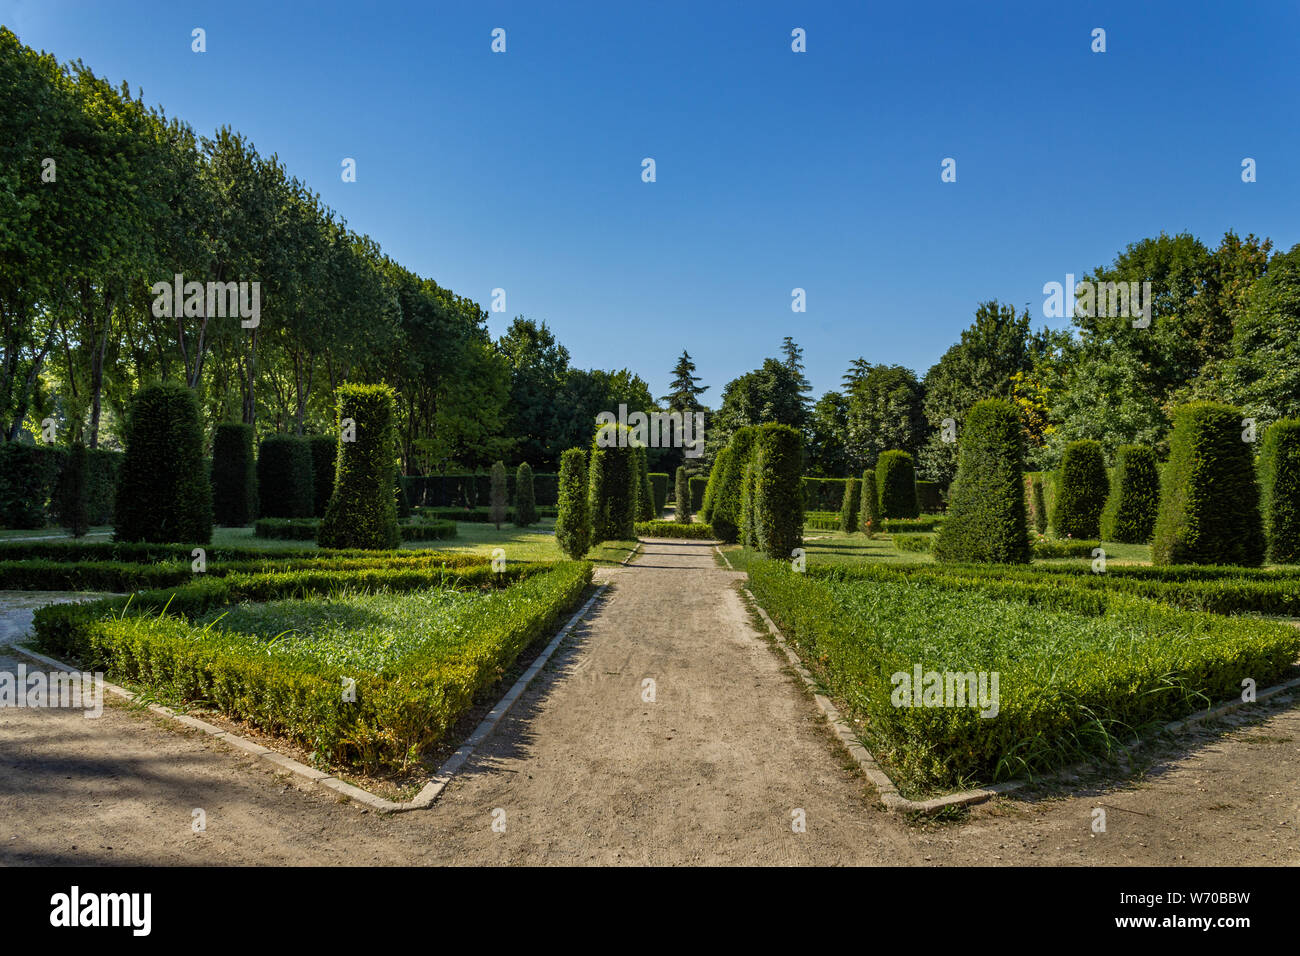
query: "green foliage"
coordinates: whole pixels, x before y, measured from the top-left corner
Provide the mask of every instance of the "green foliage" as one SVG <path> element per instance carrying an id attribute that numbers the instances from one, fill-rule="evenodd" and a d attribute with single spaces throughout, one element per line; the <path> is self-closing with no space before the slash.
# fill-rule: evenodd
<path id="1" fill-rule="evenodd" d="M 60 523 L 73 538 L 81 538 L 87 533 L 89 525 L 87 498 L 88 494 L 87 479 L 87 450 L 80 441 L 76 441 L 68 451 L 66 465 L 60 483 L 60 500 L 59 515 Z"/>
<path id="2" fill-rule="evenodd" d="M 684 524 L 690 524 L 692 516 L 691 502 L 689 486 L 689 477 L 685 466 L 679 466 L 676 471 L 675 480 L 675 521 Z"/>
<path id="3" fill-rule="evenodd" d="M 493 464 L 491 471 L 491 482 L 489 505 L 491 520 L 499 530 L 502 522 L 506 520 L 507 494 L 506 470 L 503 462 L 499 460 Z"/>
<path id="4" fill-rule="evenodd" d="M 731 453 L 729 449 L 723 448 L 717 452 L 702 497 L 697 508 L 694 498 L 692 501 L 692 510 L 698 513 L 703 521 L 710 521 L 714 502 L 718 488 L 726 471 Z"/>
<path id="5" fill-rule="evenodd" d="M 789 425 L 767 423 L 758 429 L 754 442 L 753 467 L 754 475 L 753 508 L 757 547 L 773 558 L 788 558 L 793 550 L 802 545 L 803 512 L 802 483 L 803 462 L 801 433 Z"/>
<path id="6" fill-rule="evenodd" d="M 1183 406 L 1175 412 L 1169 463 L 1162 484 L 1159 512 L 1153 537 L 1152 554 L 1153 564 L 1237 564 L 1254 567 L 1262 563 L 1266 549 L 1251 445 L 1243 440 L 1241 411 L 1221 404 L 1200 402 Z"/>
<path id="7" fill-rule="evenodd" d="M 592 544 L 613 540 L 628 540 L 634 537 L 634 524 L 637 516 L 636 505 L 640 483 L 634 449 L 626 445 L 620 447 L 594 447 L 591 456 L 589 507 L 592 518 Z"/>
<path id="8" fill-rule="evenodd" d="M 259 448 L 257 464 L 257 484 L 259 495 L 258 514 L 263 517 L 294 518 L 311 518 L 314 505 L 314 485 L 312 452 L 307 440 L 299 435 L 273 434 L 263 438 Z"/>
<path id="9" fill-rule="evenodd" d="M 337 439 L 328 435 L 313 435 L 308 438 L 312 464 L 313 510 L 312 514 L 316 517 L 323 517 L 334 489 L 336 467 Z"/>
<path id="10" fill-rule="evenodd" d="M 748 548 L 758 548 L 758 534 L 756 508 L 757 504 L 755 496 L 756 488 L 756 451 L 745 465 L 741 478 L 741 500 L 739 516 L 739 543 Z"/>
<path id="11" fill-rule="evenodd" d="M 806 511 L 837 511 L 841 508 L 845 491 L 846 478 L 825 478 L 805 477 L 802 482 L 803 502 Z"/>
<path id="12" fill-rule="evenodd" d="M 709 479 L 701 476 L 691 476 L 688 483 L 690 495 L 689 499 L 690 503 L 689 507 L 690 511 L 702 515 Z"/>
<path id="13" fill-rule="evenodd" d="M 1127 543 L 1145 543 L 1151 539 L 1159 508 L 1159 473 L 1154 452 L 1144 446 L 1126 445 L 1117 449 L 1115 470 L 1111 483 L 1110 495 L 1101 519 L 1101 536 L 1103 540 Z"/>
<path id="14" fill-rule="evenodd" d="M 949 508 L 933 550 L 938 560 L 954 562 L 1029 563 L 1030 553 L 1022 476 L 1024 465 L 1024 441 L 1018 411 L 1009 401 L 990 399 L 976 403 L 965 416 L 966 423 L 959 436 L 960 445 L 958 471 L 949 492 Z"/>
<path id="15" fill-rule="evenodd" d="M 715 536 L 711 527 L 703 522 L 685 523 L 660 520 L 662 521 L 638 522 L 635 526 L 636 537 L 659 538 L 672 538 L 706 540 L 714 540 Z"/>
<path id="16" fill-rule="evenodd" d="M 708 520 L 721 540 L 732 544 L 740 541 L 744 467 L 749 463 L 757 430 L 754 426 L 744 426 L 734 432 L 724 464 L 724 470 L 717 476 L 717 483 Z"/>
<path id="17" fill-rule="evenodd" d="M 1046 534 L 1049 525 L 1047 507 L 1044 492 L 1044 482 L 1041 475 L 1033 473 L 1027 473 L 1024 478 L 1026 489 L 1027 520 L 1031 530 L 1040 535 Z"/>
<path id="18" fill-rule="evenodd" d="M 1100 533 L 1101 516 L 1110 490 L 1103 449 L 1098 441 L 1084 440 L 1070 443 L 1064 450 L 1058 474 L 1056 508 L 1053 518 L 1054 529 L 1058 535 L 1081 538 L 1097 538 Z"/>
<path id="19" fill-rule="evenodd" d="M 258 503 L 257 469 L 254 457 L 252 426 L 240 423 L 222 422 L 214 429 L 211 477 L 214 519 L 216 525 L 226 527 L 244 527 L 254 519 Z"/>
<path id="20" fill-rule="evenodd" d="M 876 533 L 882 530 L 882 524 L 879 507 L 879 497 L 874 470 L 868 469 L 862 474 L 859 496 L 860 501 L 859 512 L 859 529 L 869 538 L 873 538 Z"/>
<path id="21" fill-rule="evenodd" d="M 1300 419 L 1291 418 L 1276 421 L 1265 431 L 1259 465 L 1263 516 L 1270 560 L 1277 563 L 1300 563 Z"/>
<path id="22" fill-rule="evenodd" d="M 636 479 L 636 516 L 638 520 L 656 520 L 660 514 L 655 509 L 653 489 L 649 476 L 648 465 L 648 455 L 645 447 L 634 447 L 633 452 L 637 470 Z"/>
<path id="23" fill-rule="evenodd" d="M 396 484 L 395 396 L 389 386 L 346 384 L 339 387 L 336 425 L 339 429 L 335 487 L 321 524 L 318 541 L 323 548 L 390 549 L 396 547 L 401 539 L 393 490 Z M 355 441 L 344 441 L 343 422 L 350 419 L 355 423 Z"/>
<path id="24" fill-rule="evenodd" d="M 891 536 L 891 543 L 901 552 L 928 552 L 932 550 L 933 536 L 927 534 L 905 533 L 896 533 Z"/>
<path id="25" fill-rule="evenodd" d="M 917 479 L 916 488 L 919 508 L 922 513 L 937 513 L 944 509 L 944 501 L 941 486 L 936 482 Z"/>
<path id="26" fill-rule="evenodd" d="M 587 452 L 582 448 L 572 448 L 563 453 L 560 460 L 558 513 L 555 524 L 555 535 L 560 548 L 573 559 L 582 559 L 590 549 L 592 536 L 592 525 L 589 507 L 589 483 L 587 463 Z"/>
<path id="27" fill-rule="evenodd" d="M 649 477 L 653 495 L 653 506 L 656 517 L 662 515 L 667 503 L 669 481 L 670 477 L 668 473 L 650 472 Z"/>
<path id="28" fill-rule="evenodd" d="M 850 478 L 845 481 L 845 489 L 840 514 L 839 531 L 846 533 L 850 533 L 858 530 L 861 501 L 861 482 L 857 479 Z"/>
<path id="29" fill-rule="evenodd" d="M 43 527 L 46 522 L 46 509 L 57 488 L 58 477 L 63 465 L 61 450 L 51 446 L 33 445 L 12 441 L 0 443 L 0 525 L 10 528 L 35 529 Z"/>
<path id="30" fill-rule="evenodd" d="M 125 431 L 125 455 L 118 484 L 115 513 L 117 539 L 128 541 L 173 542 L 205 544 L 212 538 L 212 492 L 203 458 L 203 437 L 197 402 L 192 392 L 183 386 L 160 384 L 143 387 L 132 400 Z"/>
<path id="31" fill-rule="evenodd" d="M 881 517 L 886 519 L 895 518 L 916 518 L 920 513 L 916 490 L 916 478 L 912 455 L 902 451 L 887 451 L 880 455 L 876 468 L 876 479 Z"/>
<path id="32" fill-rule="evenodd" d="M 514 524 L 519 527 L 526 527 L 538 522 L 538 515 L 535 502 L 532 468 L 526 463 L 521 463 L 518 468 L 516 476 Z"/>

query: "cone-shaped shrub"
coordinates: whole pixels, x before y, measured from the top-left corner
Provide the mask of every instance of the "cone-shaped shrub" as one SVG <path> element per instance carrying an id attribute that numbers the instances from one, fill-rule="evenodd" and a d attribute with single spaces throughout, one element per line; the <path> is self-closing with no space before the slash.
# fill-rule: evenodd
<path id="1" fill-rule="evenodd" d="M 1052 522 L 1057 535 L 1083 539 L 1095 539 L 1099 537 L 1101 516 L 1109 493 L 1109 483 L 1102 446 L 1096 441 L 1084 440 L 1069 443 L 1065 448 L 1058 471 L 1056 504 Z"/>
<path id="2" fill-rule="evenodd" d="M 859 529 L 871 539 L 880 530 L 881 524 L 879 513 L 879 498 L 876 486 L 876 476 L 873 470 L 867 469 L 863 474 L 861 481 L 859 515 Z"/>
<path id="3" fill-rule="evenodd" d="M 582 559 L 590 549 L 592 534 L 590 515 L 588 508 L 589 484 L 587 470 L 587 452 L 581 448 L 572 448 L 564 452 L 561 457 L 558 484 L 557 515 L 555 525 L 555 535 L 560 548 L 573 559 Z"/>
<path id="4" fill-rule="evenodd" d="M 1123 445 L 1116 450 L 1116 464 L 1110 493 L 1101 523 L 1101 536 L 1102 540 L 1126 543 L 1147 543 L 1151 538 L 1158 512 L 1159 496 L 1159 476 L 1156 456 L 1150 448 L 1136 445 Z"/>
<path id="5" fill-rule="evenodd" d="M 859 520 L 861 489 L 861 483 L 858 479 L 850 478 L 845 481 L 845 489 L 841 506 L 839 530 L 846 533 L 850 533 L 858 530 Z"/>
<path id="6" fill-rule="evenodd" d="M 1023 435 L 1019 413 L 1010 402 L 992 399 L 978 402 L 970 409 L 959 442 L 957 474 L 950 488 L 948 513 L 932 549 L 937 560 L 954 562 L 1029 563 L 1030 555 L 1023 482 L 1024 458 Z"/>
<path id="7" fill-rule="evenodd" d="M 532 468 L 526 463 L 520 463 L 516 475 L 514 524 L 519 527 L 527 527 L 537 522 L 538 518 L 536 507 Z"/>
<path id="8" fill-rule="evenodd" d="M 1256 567 L 1264 561 L 1265 545 L 1251 444 L 1243 440 L 1240 410 L 1216 403 L 1194 402 L 1176 410 L 1170 444 L 1170 459 L 1165 471 L 1152 547 L 1153 564 L 1232 564 Z"/>
<path id="9" fill-rule="evenodd" d="M 912 455 L 902 451 L 885 451 L 877 461 L 876 480 L 879 501 L 879 512 L 882 519 L 918 517 L 920 513 L 915 484 L 915 470 Z"/>
<path id="10" fill-rule="evenodd" d="M 754 440 L 753 468 L 754 476 L 753 507 L 757 546 L 772 558 L 788 559 L 794 549 L 802 545 L 803 511 L 802 473 L 803 469 L 802 436 L 798 430 L 786 425 L 771 423 L 758 427 Z"/>
<path id="11" fill-rule="evenodd" d="M 757 429 L 753 426 L 744 426 L 734 433 L 728 446 L 729 454 L 726 459 L 724 471 L 720 473 L 714 494 L 710 522 L 717 537 L 728 544 L 740 541 L 740 514 L 744 466 L 749 462 Z"/>
<path id="12" fill-rule="evenodd" d="M 333 492 L 336 466 L 337 439 L 327 435 L 316 435 L 308 438 L 312 461 L 313 483 L 313 514 L 317 517 L 323 517 Z"/>
<path id="13" fill-rule="evenodd" d="M 318 544 L 327 548 L 370 549 L 392 549 L 400 546 L 401 540 L 394 489 L 397 481 L 395 407 L 394 393 L 388 386 L 347 384 L 337 390 L 337 424 L 340 431 L 336 455 L 336 479 L 334 489 L 318 532 Z M 354 422 L 354 432 L 342 429 L 346 419 Z"/>
<path id="14" fill-rule="evenodd" d="M 278 434 L 263 438 L 258 452 L 257 483 L 259 494 L 258 517 L 279 518 L 308 518 L 312 516 L 314 505 L 314 489 L 313 466 L 310 446 L 304 437 Z"/>
<path id="15" fill-rule="evenodd" d="M 507 517 L 508 505 L 507 475 L 505 466 L 502 461 L 498 461 L 493 464 L 490 473 L 490 484 L 489 517 L 498 530 Z"/>
<path id="16" fill-rule="evenodd" d="M 1260 466 L 1263 519 L 1267 537 L 1270 560 L 1276 563 L 1300 563 L 1300 419 L 1282 419 L 1270 426 L 1264 436 Z"/>
<path id="17" fill-rule="evenodd" d="M 675 520 L 680 523 L 691 523 L 691 511 L 689 489 L 689 477 L 685 466 L 679 466 L 676 471 L 675 478 Z"/>
<path id="18" fill-rule="evenodd" d="M 254 436 L 252 425 L 228 422 L 217 424 L 213 438 L 211 477 L 214 521 L 216 525 L 224 527 L 242 527 L 251 523 L 256 516 L 257 500 L 257 477 L 253 441 Z"/>
<path id="19" fill-rule="evenodd" d="M 1030 528 L 1038 534 L 1043 534 L 1047 532 L 1049 523 L 1044 492 L 1044 483 L 1040 474 L 1025 475 L 1026 489 L 1026 503 L 1028 510 L 1028 523 Z"/>
<path id="20" fill-rule="evenodd" d="M 210 542 L 213 522 L 210 478 L 203 457 L 203 435 L 197 402 L 191 390 L 181 385 L 158 384 L 145 387 L 135 395 L 127 418 L 124 453 L 115 501 L 116 540 L 205 544 Z"/>
<path id="21" fill-rule="evenodd" d="M 89 529 L 88 500 L 87 449 L 81 441 L 77 439 L 68 450 L 66 464 L 59 483 L 57 505 L 60 524 L 75 539 L 85 535 Z"/>
<path id="22" fill-rule="evenodd" d="M 721 477 L 725 472 L 730 454 L 729 448 L 722 448 L 717 454 L 707 480 L 703 497 L 699 510 L 699 515 L 702 522 L 708 523 L 711 519 L 713 503 L 717 488 L 721 481 Z"/>

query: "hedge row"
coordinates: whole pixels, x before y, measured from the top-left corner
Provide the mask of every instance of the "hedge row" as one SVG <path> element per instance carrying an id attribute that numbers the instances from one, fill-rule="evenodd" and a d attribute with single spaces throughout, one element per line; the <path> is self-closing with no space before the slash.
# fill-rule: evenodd
<path id="1" fill-rule="evenodd" d="M 490 509 L 486 507 L 469 510 L 452 507 L 418 507 L 413 510 L 413 514 L 421 517 L 471 523 L 492 523 Z M 535 510 L 539 518 L 556 518 L 559 509 L 554 506 L 537 506 Z M 515 512 L 513 508 L 507 508 L 503 521 L 514 522 Z"/>
<path id="2" fill-rule="evenodd" d="M 0 527 L 16 529 L 40 529 L 55 517 L 54 508 L 68 465 L 68 450 L 65 446 L 34 445 L 16 441 L 0 443 Z M 93 526 L 112 522 L 115 489 L 122 458 L 122 453 L 97 449 L 87 449 L 86 485 L 87 519 Z"/>
<path id="3" fill-rule="evenodd" d="M 404 493 L 412 506 L 467 509 L 487 508 L 490 497 L 490 475 L 485 473 L 414 476 L 402 476 L 400 480 Z M 538 506 L 555 507 L 558 502 L 558 474 L 533 472 L 535 502 Z M 515 475 L 508 475 L 507 499 L 513 501 L 516 494 Z"/>
<path id="4" fill-rule="evenodd" d="M 290 519 L 278 518 L 262 518 L 254 523 L 254 536 L 259 538 L 285 540 L 317 540 L 321 519 L 305 518 Z M 457 537 L 456 522 L 434 519 L 422 519 L 398 525 L 402 541 L 444 540 Z"/>
<path id="5" fill-rule="evenodd" d="M 670 482 L 670 475 L 666 473 L 658 473 L 650 472 L 649 477 L 652 489 L 654 513 L 656 517 L 663 514 L 667 501 Z"/>
<path id="6" fill-rule="evenodd" d="M 684 523 L 673 521 L 658 520 L 654 521 L 636 523 L 635 530 L 637 537 L 715 540 L 715 536 L 711 526 L 703 523 Z"/>

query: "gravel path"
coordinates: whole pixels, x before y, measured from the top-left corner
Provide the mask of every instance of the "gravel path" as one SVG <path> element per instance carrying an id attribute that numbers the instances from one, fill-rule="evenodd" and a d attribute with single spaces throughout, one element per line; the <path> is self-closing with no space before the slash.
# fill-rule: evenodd
<path id="1" fill-rule="evenodd" d="M 1143 778 L 1051 799 L 1003 800 L 975 809 L 963 824 L 912 826 L 876 807 L 874 793 L 833 747 L 817 710 L 752 627 L 734 584 L 742 576 L 716 566 L 710 547 L 694 542 L 649 542 L 631 566 L 599 572 L 611 588 L 432 809 L 389 817 L 363 812 L 208 738 L 136 709 L 110 705 L 98 721 L 61 711 L 0 710 L 0 863 L 267 864 L 474 863 L 829 864 L 1300 864 L 1300 709 L 1279 705 L 1262 721 L 1222 734 L 1188 738 Z M 22 633 L 31 610 L 0 613 L 0 635 Z M 1107 807 L 1107 833 L 1092 834 L 1092 810 Z M 792 832 L 792 810 L 803 810 L 807 832 Z M 195 807 L 206 813 L 206 831 L 191 828 Z M 654 702 L 644 700 L 646 678 L 654 681 Z M 12 591 L 0 603 L 14 608 Z"/>

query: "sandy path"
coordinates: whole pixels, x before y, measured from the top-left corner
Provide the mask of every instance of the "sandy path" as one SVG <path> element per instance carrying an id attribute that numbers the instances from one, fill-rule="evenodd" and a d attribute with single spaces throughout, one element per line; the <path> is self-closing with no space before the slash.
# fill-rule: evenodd
<path id="1" fill-rule="evenodd" d="M 612 587 L 432 809 L 388 818 L 362 812 L 216 742 L 138 710 L 111 706 L 98 721 L 59 711 L 0 710 L 0 863 L 644 863 L 1085 864 L 1160 863 L 1300 864 L 1300 708 L 1277 706 L 1266 719 L 1225 735 L 1191 737 L 1142 779 L 1050 800 L 1005 800 L 976 810 L 965 824 L 913 827 L 875 807 L 874 793 L 830 744 L 819 714 L 752 627 L 732 583 L 741 576 L 715 566 L 709 547 L 689 542 L 650 542 L 631 567 L 602 573 Z M 0 615 L 0 641 L 25 631 L 30 610 Z M 1092 808 L 1107 807 L 1107 833 L 1092 834 Z M 191 830 L 193 808 L 207 811 L 206 832 Z M 791 832 L 791 810 L 805 812 L 807 832 Z M 645 678 L 655 680 L 655 702 L 642 700 Z M 12 670 L 16 660 L 0 650 L 0 670 Z M 492 829 L 497 810 L 504 812 L 505 832 Z"/>

